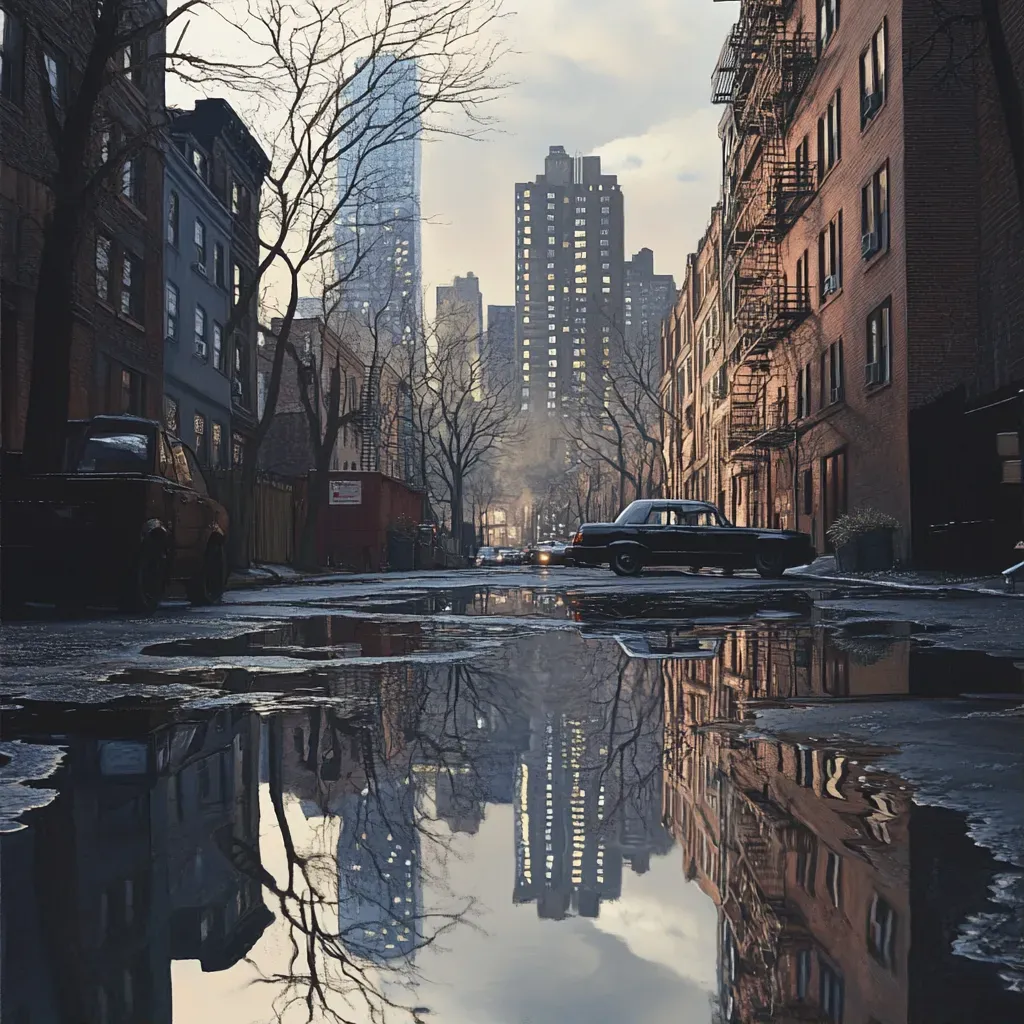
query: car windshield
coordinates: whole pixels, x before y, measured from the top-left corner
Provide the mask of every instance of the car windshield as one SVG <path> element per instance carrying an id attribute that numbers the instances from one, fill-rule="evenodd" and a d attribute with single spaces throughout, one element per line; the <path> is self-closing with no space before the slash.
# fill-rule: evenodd
<path id="1" fill-rule="evenodd" d="M 147 473 L 151 471 L 150 437 L 140 432 L 111 432 L 92 434 L 86 439 L 78 458 L 75 470 L 81 473 Z"/>
<path id="2" fill-rule="evenodd" d="M 635 522 L 634 514 L 638 511 L 637 506 L 642 504 L 646 505 L 646 503 L 633 502 L 624 509 L 615 520 L 615 524 L 625 524 Z"/>

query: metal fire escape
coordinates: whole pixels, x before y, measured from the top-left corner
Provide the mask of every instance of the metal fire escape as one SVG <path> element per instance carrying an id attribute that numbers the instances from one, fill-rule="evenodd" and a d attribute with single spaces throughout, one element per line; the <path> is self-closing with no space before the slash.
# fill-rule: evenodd
<path id="1" fill-rule="evenodd" d="M 765 460 L 772 449 L 790 444 L 794 435 L 785 395 L 771 394 L 772 373 L 771 352 L 810 314 L 809 289 L 789 282 L 780 264 L 780 241 L 813 198 L 816 183 L 806 152 L 797 161 L 787 162 L 785 135 L 799 99 L 815 69 L 816 53 L 814 36 L 791 33 L 786 22 L 793 0 L 741 0 L 739 17 L 723 49 L 712 80 L 712 102 L 731 105 L 736 142 L 728 161 L 723 236 L 725 280 L 736 281 L 733 310 L 739 341 L 733 352 L 729 438 L 732 458 Z"/>

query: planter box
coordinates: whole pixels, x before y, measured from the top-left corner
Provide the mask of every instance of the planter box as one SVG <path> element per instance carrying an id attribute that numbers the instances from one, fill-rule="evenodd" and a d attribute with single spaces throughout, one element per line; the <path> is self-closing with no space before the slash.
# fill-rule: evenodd
<path id="1" fill-rule="evenodd" d="M 861 572 L 884 571 L 892 568 L 894 563 L 893 529 L 879 528 L 862 534 L 849 543 L 836 548 L 837 567 L 844 572 Z"/>

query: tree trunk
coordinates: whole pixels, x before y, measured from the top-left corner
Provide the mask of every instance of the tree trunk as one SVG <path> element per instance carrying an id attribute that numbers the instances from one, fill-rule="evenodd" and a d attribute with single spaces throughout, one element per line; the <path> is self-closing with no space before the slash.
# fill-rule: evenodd
<path id="1" fill-rule="evenodd" d="M 230 524 L 229 547 L 233 568 L 248 569 L 250 564 L 251 539 L 253 535 L 257 464 L 255 451 L 246 450 L 241 473 L 240 509 L 237 521 Z"/>
<path id="2" fill-rule="evenodd" d="M 456 552 L 463 555 L 463 492 L 463 486 L 461 478 L 457 475 L 453 475 L 453 481 L 451 491 L 451 531 L 456 543 Z"/>
<path id="3" fill-rule="evenodd" d="M 1012 56 L 1002 22 L 1000 10 L 1000 0 L 981 0 L 981 11 L 985 26 L 997 93 L 1007 132 L 1009 145 L 1013 162 L 1020 206 L 1020 215 L 1024 221 L 1024 100 L 1021 83 L 1017 80 Z"/>
<path id="4" fill-rule="evenodd" d="M 321 510 L 328 502 L 330 484 L 328 472 L 318 470 L 309 477 L 306 513 L 300 538 L 299 548 L 296 557 L 297 568 L 306 571 L 313 571 L 319 568 L 317 537 L 317 529 Z"/>
<path id="5" fill-rule="evenodd" d="M 70 371 L 74 317 L 74 271 L 78 241 L 80 213 L 74 205 L 58 202 L 46 227 L 35 299 L 31 377 L 25 434 L 24 454 L 27 466 L 36 472 L 59 471 L 62 465 L 65 434 L 64 427 L 69 415 Z"/>

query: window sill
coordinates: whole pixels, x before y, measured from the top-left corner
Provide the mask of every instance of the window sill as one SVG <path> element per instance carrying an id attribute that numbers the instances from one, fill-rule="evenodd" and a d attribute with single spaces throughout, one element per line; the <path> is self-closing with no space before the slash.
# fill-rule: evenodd
<path id="1" fill-rule="evenodd" d="M 136 217 L 144 223 L 147 219 L 146 213 L 133 201 L 119 192 L 118 198 L 123 205 Z"/>
<path id="2" fill-rule="evenodd" d="M 818 176 L 817 193 L 819 193 L 823 187 L 841 164 L 842 162 L 842 157 L 840 156 L 831 167 L 827 169 L 824 173 Z"/>
<path id="3" fill-rule="evenodd" d="M 884 261 L 884 257 L 888 255 L 890 251 L 890 246 L 888 241 L 885 246 L 879 249 L 867 257 L 862 257 L 862 262 L 866 273 L 872 269 L 880 263 Z"/>
<path id="4" fill-rule="evenodd" d="M 144 324 L 129 315 L 119 311 L 118 317 L 122 322 L 144 333 L 146 329 Z"/>
<path id="5" fill-rule="evenodd" d="M 861 125 L 861 136 L 864 137 L 878 120 L 887 107 L 887 95 L 876 111 L 865 121 Z"/>
<path id="6" fill-rule="evenodd" d="M 844 286 L 841 285 L 838 290 L 820 298 L 819 310 L 825 309 L 841 296 L 843 295 L 844 290 Z"/>
<path id="7" fill-rule="evenodd" d="M 889 390 L 892 386 L 892 380 L 891 379 L 883 383 L 875 384 L 865 385 L 864 390 L 865 396 L 870 398 L 878 394 Z"/>

